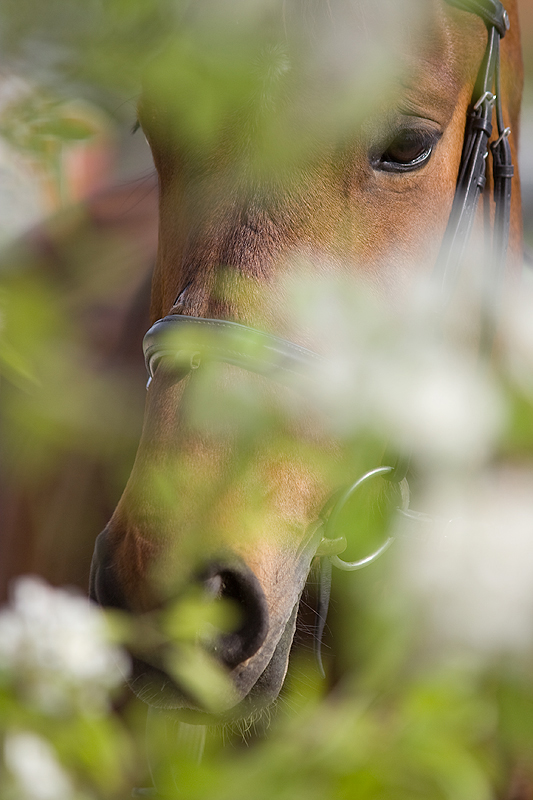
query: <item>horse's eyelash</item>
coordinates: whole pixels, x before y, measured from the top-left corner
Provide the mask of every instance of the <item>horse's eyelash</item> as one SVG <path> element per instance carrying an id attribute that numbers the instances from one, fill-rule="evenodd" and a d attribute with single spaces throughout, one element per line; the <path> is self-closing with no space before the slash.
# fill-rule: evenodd
<path id="1" fill-rule="evenodd" d="M 133 125 L 132 124 L 131 132 L 132 136 L 134 134 L 140 129 L 141 125 L 139 120 L 137 119 Z"/>

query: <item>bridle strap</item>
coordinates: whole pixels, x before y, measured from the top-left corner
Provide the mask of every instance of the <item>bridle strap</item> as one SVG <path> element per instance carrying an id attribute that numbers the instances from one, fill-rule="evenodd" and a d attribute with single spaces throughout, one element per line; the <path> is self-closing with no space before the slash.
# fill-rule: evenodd
<path id="1" fill-rule="evenodd" d="M 489 353 L 492 340 L 491 329 L 498 310 L 499 299 L 501 292 L 509 239 L 511 212 L 512 188 L 512 180 L 514 173 L 509 135 L 511 131 L 510 127 L 504 127 L 501 99 L 500 60 L 498 57 L 495 80 L 496 102 L 496 112 L 498 139 L 491 144 L 495 210 L 491 260 L 491 274 L 487 283 L 489 291 L 485 299 L 486 318 L 482 335 L 485 335 L 485 351 Z"/>
<path id="2" fill-rule="evenodd" d="M 490 152 L 492 156 L 492 171 L 494 186 L 495 213 L 490 262 L 484 282 L 483 313 L 481 339 L 482 353 L 490 352 L 494 331 L 494 323 L 505 264 L 509 238 L 511 203 L 511 182 L 514 172 L 508 138 L 511 129 L 504 127 L 500 87 L 500 41 L 510 27 L 508 15 L 500 0 L 446 0 L 448 4 L 479 16 L 485 22 L 488 32 L 487 46 L 475 87 L 467 118 L 464 142 L 455 195 L 442 246 L 434 270 L 434 279 L 444 305 L 449 303 L 457 282 L 466 247 L 477 211 L 480 197 L 486 185 L 486 163 Z M 492 119 L 495 106 L 498 139 L 489 146 L 493 130 Z"/>
<path id="3" fill-rule="evenodd" d="M 464 253 L 468 242 L 478 207 L 479 198 L 485 186 L 486 178 L 486 160 L 488 152 L 488 143 L 492 133 L 493 106 L 495 97 L 492 91 L 494 83 L 498 51 L 499 35 L 495 28 L 491 28 L 486 52 L 470 108 L 467 117 L 463 149 L 454 199 L 441 250 L 435 266 L 434 277 L 437 282 L 439 296 L 443 304 L 448 304 L 456 285 Z"/>
<path id="4" fill-rule="evenodd" d="M 497 0 L 445 0 L 448 4 L 463 11 L 476 14 L 484 21 L 488 31 L 488 42 L 476 82 L 467 117 L 463 148 L 454 198 L 443 241 L 433 274 L 433 279 L 443 306 L 448 304 L 456 287 L 464 255 L 478 208 L 480 196 L 486 185 L 486 165 L 490 149 L 492 156 L 492 170 L 495 206 L 494 223 L 488 267 L 483 278 L 483 289 L 480 332 L 480 353 L 485 356 L 491 352 L 509 240 L 512 178 L 514 174 L 511 150 L 508 139 L 511 129 L 504 127 L 500 80 L 500 41 L 509 29 L 509 17 L 502 3 Z M 399 457 L 387 452 L 383 463 L 395 465 L 387 480 L 401 481 L 408 473 L 410 458 L 405 455 Z M 492 120 L 495 105 L 498 139 L 489 145 L 493 130 Z"/>

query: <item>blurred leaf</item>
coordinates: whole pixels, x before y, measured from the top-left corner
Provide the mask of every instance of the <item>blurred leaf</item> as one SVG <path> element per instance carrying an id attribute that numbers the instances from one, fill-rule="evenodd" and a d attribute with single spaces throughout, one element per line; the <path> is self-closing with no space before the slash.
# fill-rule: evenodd
<path id="1" fill-rule="evenodd" d="M 190 592 L 187 597 L 179 600 L 168 609 L 164 613 L 161 623 L 162 630 L 173 640 L 180 642 L 194 642 L 198 640 L 208 642 L 225 632 L 229 632 L 236 629 L 240 622 L 240 615 L 237 605 L 229 600 L 218 599 L 209 596 L 204 592 Z"/>
<path id="2" fill-rule="evenodd" d="M 168 671 L 185 690 L 202 707 L 214 714 L 221 713 L 232 707 L 235 701 L 235 691 L 232 683 L 223 667 L 201 647 L 183 643 L 166 653 L 165 666 Z"/>

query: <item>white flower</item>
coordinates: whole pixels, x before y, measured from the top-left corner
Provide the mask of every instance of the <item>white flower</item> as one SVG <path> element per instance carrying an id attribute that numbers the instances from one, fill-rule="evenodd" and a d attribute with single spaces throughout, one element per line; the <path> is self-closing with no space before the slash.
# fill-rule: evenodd
<path id="1" fill-rule="evenodd" d="M 403 581 L 427 613 L 432 637 L 447 643 L 454 642 L 482 654 L 506 652 L 523 653 L 533 651 L 533 498 L 531 494 L 533 473 L 508 470 L 465 483 L 448 493 L 442 493 L 433 503 L 434 518 L 443 520 L 432 528 L 419 524 L 418 536 L 405 542 L 400 562 Z"/>
<path id="2" fill-rule="evenodd" d="M 297 287 L 303 296 L 296 308 L 297 323 L 310 347 L 323 354 L 324 360 L 316 372 L 315 400 L 329 418 L 332 433 L 342 436 L 356 432 L 373 431 L 399 452 L 410 452 L 424 463 L 430 462 L 480 463 L 485 459 L 502 428 L 504 409 L 500 393 L 490 374 L 482 368 L 470 345 L 459 345 L 443 337 L 431 298 L 398 310 L 392 308 L 365 294 L 360 287 L 338 285 L 326 280 L 315 280 Z"/>
<path id="3" fill-rule="evenodd" d="M 23 732 L 7 734 L 4 749 L 4 757 L 6 766 L 16 781 L 17 797 L 21 800 L 70 800 L 74 795 L 73 787 L 67 775 L 58 762 L 53 749 L 50 744 L 40 737 L 32 733 Z"/>
<path id="4" fill-rule="evenodd" d="M 400 450 L 410 449 L 423 459 L 480 462 L 486 457 L 503 418 L 503 408 L 496 389 L 487 376 L 459 355 L 444 348 L 413 345 L 409 351 L 376 354 L 376 363 L 369 378 L 373 382 L 369 395 L 369 406 L 380 429 L 389 432 L 391 442 Z"/>
<path id="5" fill-rule="evenodd" d="M 531 312 L 533 300 L 533 282 L 530 277 L 520 283 L 520 294 L 516 293 L 509 303 L 501 324 L 501 338 L 506 359 L 506 366 L 514 383 L 529 395 L 533 394 L 533 316 Z"/>
<path id="6" fill-rule="evenodd" d="M 24 576 L 15 584 L 12 605 L 0 614 L 0 669 L 11 671 L 19 684 L 23 685 L 46 707 L 63 706 L 69 698 L 97 705 L 105 701 L 108 690 L 120 683 L 122 679 L 119 668 L 128 671 L 124 654 L 109 643 L 105 620 L 101 611 L 86 599 L 61 589 L 51 588 L 38 578 Z"/>

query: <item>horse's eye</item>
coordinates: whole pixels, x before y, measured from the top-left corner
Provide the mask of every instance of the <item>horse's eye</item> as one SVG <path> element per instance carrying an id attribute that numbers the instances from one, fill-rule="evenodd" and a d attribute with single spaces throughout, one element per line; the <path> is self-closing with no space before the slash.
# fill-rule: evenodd
<path id="1" fill-rule="evenodd" d="M 374 169 L 390 172 L 405 172 L 417 170 L 424 166 L 429 160 L 436 142 L 435 135 L 423 130 L 415 128 L 405 128 L 398 132 L 388 144 L 385 150 L 371 157 L 371 162 Z"/>

